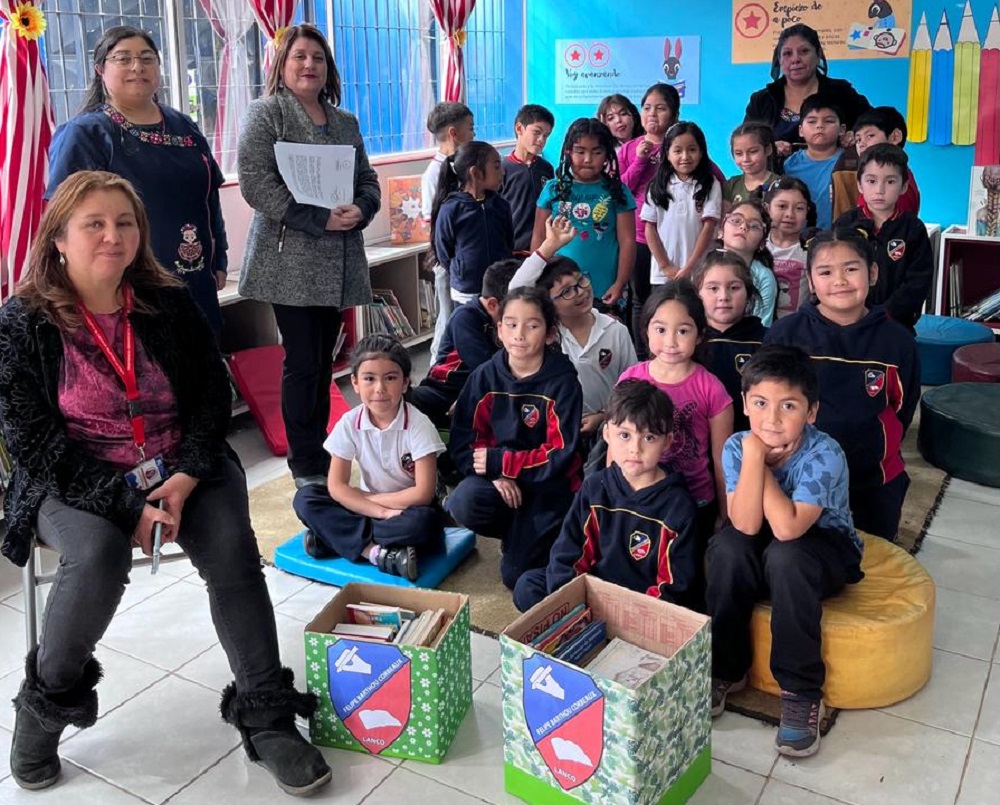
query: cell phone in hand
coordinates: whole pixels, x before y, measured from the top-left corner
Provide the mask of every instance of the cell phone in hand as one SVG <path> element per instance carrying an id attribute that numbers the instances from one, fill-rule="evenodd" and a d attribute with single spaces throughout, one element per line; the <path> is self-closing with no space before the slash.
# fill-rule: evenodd
<path id="1" fill-rule="evenodd" d="M 163 523 L 158 521 L 154 524 L 151 566 L 151 575 L 155 575 L 158 572 L 160 561 L 162 542 Z M 163 510 L 163 501 L 161 498 L 156 504 L 159 509 Z"/>

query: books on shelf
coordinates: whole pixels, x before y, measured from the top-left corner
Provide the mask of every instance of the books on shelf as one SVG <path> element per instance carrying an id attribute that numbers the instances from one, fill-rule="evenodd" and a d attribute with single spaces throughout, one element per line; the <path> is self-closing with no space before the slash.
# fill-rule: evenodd
<path id="1" fill-rule="evenodd" d="M 419 325 L 421 333 L 433 327 L 436 321 L 438 314 L 438 301 L 436 295 L 433 281 L 421 278 L 418 282 L 418 290 L 420 313 L 420 320 Z"/>
<path id="2" fill-rule="evenodd" d="M 643 649 L 616 636 L 595 658 L 587 667 L 588 672 L 598 675 L 635 690 L 655 674 L 668 662 L 667 658 L 654 652 Z"/>

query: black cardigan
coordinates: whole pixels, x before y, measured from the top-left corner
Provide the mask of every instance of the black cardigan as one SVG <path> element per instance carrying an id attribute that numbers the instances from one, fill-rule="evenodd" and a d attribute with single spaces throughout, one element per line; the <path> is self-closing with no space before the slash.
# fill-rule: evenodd
<path id="1" fill-rule="evenodd" d="M 843 115 L 842 123 L 851 131 L 859 115 L 871 108 L 871 104 L 865 96 L 857 92 L 848 80 L 832 78 L 818 73 L 819 91 L 838 107 Z M 745 111 L 745 122 L 760 122 L 765 123 L 776 129 L 780 121 L 781 112 L 784 107 L 786 78 L 782 76 L 751 95 Z M 793 143 L 804 142 L 796 127 L 794 135 L 789 141 Z"/>
<path id="2" fill-rule="evenodd" d="M 109 519 L 130 539 L 140 518 L 146 493 L 128 487 L 120 470 L 93 457 L 80 443 L 69 439 L 58 403 L 58 388 L 63 352 L 62 334 L 47 314 L 15 296 L 0 309 L 0 419 L 13 470 L 3 507 L 8 528 L 1 552 L 20 567 L 27 561 L 38 511 L 45 497 L 50 494 L 74 508 Z M 182 435 L 176 469 L 203 480 L 220 475 L 223 458 L 230 452 L 225 439 L 231 412 L 231 393 L 228 377 L 210 327 L 186 288 L 135 289 L 136 298 L 157 312 L 150 314 L 135 311 L 130 315 L 136 334 L 152 359 L 162 367 L 174 390 Z"/>

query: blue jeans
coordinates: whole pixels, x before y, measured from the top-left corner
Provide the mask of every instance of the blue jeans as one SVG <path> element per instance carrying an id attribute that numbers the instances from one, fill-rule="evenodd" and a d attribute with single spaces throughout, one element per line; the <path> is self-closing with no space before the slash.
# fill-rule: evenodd
<path id="1" fill-rule="evenodd" d="M 184 506 L 177 540 L 207 585 L 213 622 L 241 693 L 283 688 L 274 616 L 250 520 L 245 476 L 235 462 L 227 458 L 221 479 L 199 483 Z M 37 662 L 38 678 L 45 693 L 56 694 L 72 689 L 111 621 L 128 583 L 132 556 L 131 537 L 104 518 L 71 507 L 50 496 L 42 503 L 37 522 L 38 538 L 60 554 L 58 569 L 48 598 Z"/>

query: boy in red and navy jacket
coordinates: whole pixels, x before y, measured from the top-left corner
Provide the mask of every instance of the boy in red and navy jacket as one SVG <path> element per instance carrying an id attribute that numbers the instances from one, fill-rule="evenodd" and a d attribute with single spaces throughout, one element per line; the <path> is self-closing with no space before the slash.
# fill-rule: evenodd
<path id="1" fill-rule="evenodd" d="M 884 305 L 891 318 L 913 331 L 931 287 L 933 271 L 933 254 L 925 225 L 914 213 L 903 210 L 899 205 L 907 188 L 908 158 L 902 148 L 889 144 L 877 144 L 865 150 L 858 168 L 858 186 L 865 202 L 863 207 L 845 213 L 836 222 L 837 226 L 853 227 L 864 221 L 874 228 L 878 276 L 868 295 L 868 306 Z"/>
<path id="2" fill-rule="evenodd" d="M 695 530 L 697 508 L 680 473 L 658 463 L 672 437 L 674 406 L 667 393 L 644 380 L 626 380 L 616 386 L 609 399 L 604 433 L 611 465 L 586 479 L 563 523 L 546 568 L 524 572 L 514 590 L 514 604 L 523 612 L 579 575 L 587 573 L 632 590 L 682 604 L 694 578 L 698 554 Z"/>
<path id="3" fill-rule="evenodd" d="M 582 462 L 578 452 L 579 425 L 582 415 L 582 392 L 573 363 L 555 347 L 546 348 L 541 369 L 530 377 L 518 378 L 510 371 L 507 352 L 502 350 L 472 373 L 457 402 L 450 435 L 449 454 L 464 478 L 443 505 L 456 522 L 482 535 L 502 539 L 501 579 L 510 590 L 526 570 L 545 567 L 561 523 L 582 480 Z M 504 500 L 493 481 L 506 478 L 516 482 L 519 499 L 514 507 Z M 474 472 L 474 450 L 486 448 L 485 474 Z"/>

